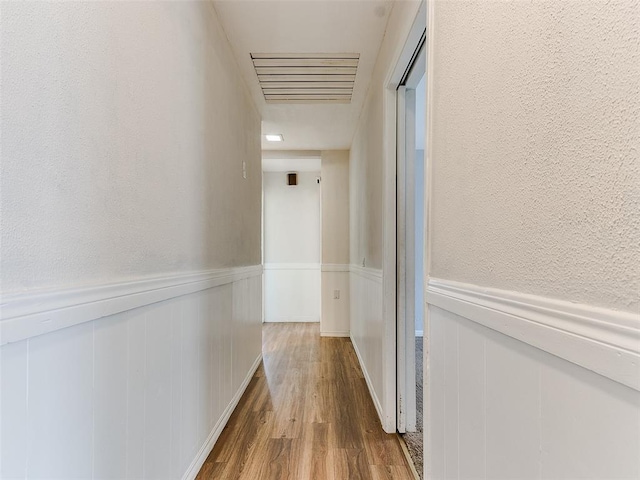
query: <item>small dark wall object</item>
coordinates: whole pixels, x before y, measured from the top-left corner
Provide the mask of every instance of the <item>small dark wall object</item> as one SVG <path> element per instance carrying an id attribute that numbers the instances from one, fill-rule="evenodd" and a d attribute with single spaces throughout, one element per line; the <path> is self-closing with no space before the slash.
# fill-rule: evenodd
<path id="1" fill-rule="evenodd" d="M 287 174 L 288 184 L 289 186 L 293 186 L 297 185 L 297 173 L 289 173 Z"/>

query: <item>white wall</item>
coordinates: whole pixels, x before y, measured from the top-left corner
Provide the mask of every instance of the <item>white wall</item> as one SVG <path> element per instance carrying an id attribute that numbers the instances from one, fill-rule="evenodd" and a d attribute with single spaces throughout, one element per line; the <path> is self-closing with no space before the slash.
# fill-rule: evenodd
<path id="1" fill-rule="evenodd" d="M 357 132 L 350 151 L 350 189 L 350 262 L 355 265 L 378 269 L 382 267 L 382 160 L 382 99 L 372 94 L 365 104 Z M 380 87 L 372 83 L 371 88 Z"/>
<path id="2" fill-rule="evenodd" d="M 349 264 L 349 151 L 343 150 L 336 151 L 323 151 L 321 156 L 322 196 L 322 262 L 326 264 Z"/>
<path id="3" fill-rule="evenodd" d="M 351 321 L 351 339 L 362 369 L 374 404 L 381 421 L 387 416 L 383 393 L 384 385 L 383 357 L 384 341 L 384 326 L 382 314 L 382 271 L 354 266 L 352 265 L 350 279 L 351 305 L 350 317 Z"/>
<path id="4" fill-rule="evenodd" d="M 640 478 L 640 358 L 638 309 L 640 305 L 640 185 L 638 97 L 640 16 L 637 1 L 619 1 L 603 6 L 593 2 L 496 3 L 467 1 L 432 3 L 429 68 L 432 123 L 430 160 L 432 177 L 430 279 L 428 291 L 430 333 L 428 375 L 427 464 L 429 478 Z"/>
<path id="5" fill-rule="evenodd" d="M 260 355 L 260 120 L 246 92 L 222 30 L 210 2 L 136 2 L 40 3 L 3 3 L 0 22 L 2 78 L 1 103 L 0 284 L 2 295 L 1 347 L 0 472 L 1 478 L 193 478 L 222 427 Z"/>
<path id="6" fill-rule="evenodd" d="M 171 291 L 164 300 L 22 340 L 3 345 L 0 350 L 1 388 L 1 478 L 122 479 L 194 478 L 219 435 L 261 358 L 261 269 L 255 266 L 249 274 L 227 273 L 235 278 L 214 280 L 217 286 L 181 296 L 178 282 L 163 289 Z M 104 298 L 92 304 L 96 311 L 111 300 Z M 132 292 L 116 300 L 135 301 L 136 293 Z M 50 310 L 47 315 L 54 317 L 56 310 Z"/>
<path id="7" fill-rule="evenodd" d="M 637 391 L 569 362 L 437 307 L 430 307 L 431 380 L 429 384 L 431 409 L 428 422 L 432 452 L 429 459 L 433 479 L 468 478 L 493 479 L 636 479 L 640 476 L 640 397 Z"/>
<path id="8" fill-rule="evenodd" d="M 298 186 L 288 186 L 286 172 L 265 172 L 263 181 L 264 197 L 264 252 L 265 274 L 265 322 L 288 321 L 320 321 L 321 262 L 320 187 L 316 180 L 321 172 L 298 172 Z"/>
<path id="9" fill-rule="evenodd" d="M 211 5 L 205 2 L 165 2 L 31 3 L 7 2 L 2 5 L 2 112 L 0 118 L 2 133 L 2 228 L 1 289 L 3 293 L 53 287 L 103 283 L 168 273 L 260 263 L 260 121 L 236 69 L 236 65 Z M 247 179 L 242 178 L 242 162 L 247 162 Z"/>
<path id="10" fill-rule="evenodd" d="M 380 296 L 380 301 L 369 306 L 365 314 L 357 313 L 365 311 L 358 307 L 371 298 L 370 288 L 358 287 L 361 268 L 365 266 L 365 275 L 376 279 L 380 274 L 388 284 L 395 283 L 389 281 L 395 274 L 395 267 L 392 271 L 380 272 L 383 265 L 383 198 L 385 190 L 383 172 L 383 161 L 390 139 L 386 135 L 390 126 L 392 132 L 395 126 L 384 124 L 391 114 L 395 119 L 395 107 L 392 113 L 385 110 L 385 97 L 387 93 L 387 82 L 408 36 L 420 5 L 420 1 L 403 1 L 394 3 L 367 96 L 350 152 L 349 169 L 350 221 L 350 260 L 353 270 L 351 274 L 351 337 L 355 347 L 360 351 L 361 364 L 366 376 L 372 379 L 369 385 L 374 402 L 378 405 L 382 424 L 386 431 L 392 432 L 396 430 L 395 324 L 389 315 L 384 315 L 382 279 L 376 294 Z M 395 303 L 387 301 L 387 308 L 395 308 Z"/>
<path id="11" fill-rule="evenodd" d="M 322 316 L 320 329 L 323 336 L 349 336 L 350 328 L 349 318 L 350 312 L 349 273 L 349 151 L 323 151 L 321 157 L 322 230 Z"/>
<path id="12" fill-rule="evenodd" d="M 637 312 L 640 307 L 640 187 L 640 163 L 637 158 L 640 132 L 638 82 L 640 64 L 637 60 L 640 24 L 637 1 L 618 1 L 605 10 L 592 1 L 570 5 L 560 0 L 542 3 L 487 4 L 481 1 L 437 2 L 435 9 L 433 100 L 433 222 L 431 274 L 436 277 L 560 298 L 604 307 Z"/>

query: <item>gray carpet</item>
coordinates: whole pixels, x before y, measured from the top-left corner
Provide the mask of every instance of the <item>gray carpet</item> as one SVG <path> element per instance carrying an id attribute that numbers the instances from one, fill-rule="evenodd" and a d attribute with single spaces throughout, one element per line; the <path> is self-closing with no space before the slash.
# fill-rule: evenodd
<path id="1" fill-rule="evenodd" d="M 416 418 L 417 432 L 413 433 L 405 433 L 402 436 L 406 444 L 415 467 L 421 479 L 423 478 L 423 361 L 423 337 L 416 337 L 415 357 L 416 361 Z"/>

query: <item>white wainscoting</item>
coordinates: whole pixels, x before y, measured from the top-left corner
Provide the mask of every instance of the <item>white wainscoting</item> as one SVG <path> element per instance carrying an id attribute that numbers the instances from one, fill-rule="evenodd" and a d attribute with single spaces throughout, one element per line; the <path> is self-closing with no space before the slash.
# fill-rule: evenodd
<path id="1" fill-rule="evenodd" d="M 428 303 L 445 309 L 594 371 L 640 391 L 640 315 L 616 311 L 554 299 L 442 280 L 432 279 L 427 286 Z"/>
<path id="2" fill-rule="evenodd" d="M 348 264 L 323 264 L 321 269 L 322 297 L 320 331 L 321 336 L 334 337 L 350 337 L 350 269 Z M 334 294 L 338 291 L 338 295 Z"/>
<path id="3" fill-rule="evenodd" d="M 321 271 L 319 263 L 271 263 L 264 266 L 265 274 L 265 322 L 319 322 L 321 315 Z"/>
<path id="4" fill-rule="evenodd" d="M 351 323 L 351 339 L 362 369 L 373 401 L 383 426 L 385 425 L 385 405 L 381 402 L 384 398 L 383 369 L 383 358 L 384 338 L 382 302 L 382 271 L 350 265 Z"/>
<path id="5" fill-rule="evenodd" d="M 429 342 L 426 431 L 427 459 L 428 479 L 467 478 L 573 479 L 578 478 L 607 479 L 640 478 L 640 394 L 638 390 L 640 341 L 640 316 L 551 299 L 433 279 L 427 289 Z"/>
<path id="6" fill-rule="evenodd" d="M 261 266 L 229 269 L 64 292 L 7 297 L 3 298 L 3 344 L 0 348 L 1 381 L 1 478 L 44 478 L 193 479 L 217 439 L 261 359 Z"/>

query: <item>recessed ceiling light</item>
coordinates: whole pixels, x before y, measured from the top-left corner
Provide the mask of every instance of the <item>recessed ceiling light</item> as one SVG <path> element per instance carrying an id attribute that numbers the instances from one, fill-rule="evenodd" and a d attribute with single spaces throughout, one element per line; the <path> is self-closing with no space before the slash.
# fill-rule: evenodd
<path id="1" fill-rule="evenodd" d="M 282 134 L 266 134 L 265 137 L 267 141 L 274 142 L 281 142 L 283 141 L 283 137 Z"/>

